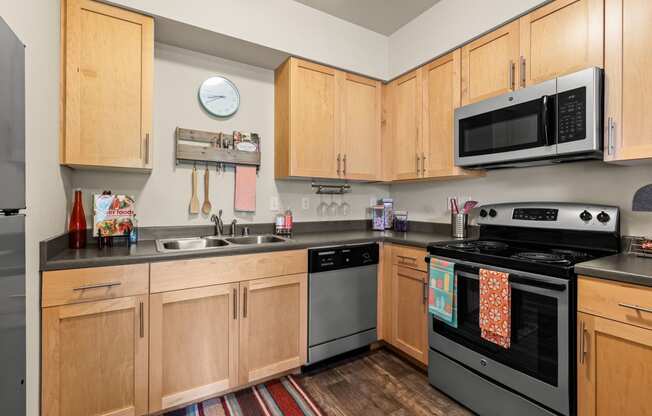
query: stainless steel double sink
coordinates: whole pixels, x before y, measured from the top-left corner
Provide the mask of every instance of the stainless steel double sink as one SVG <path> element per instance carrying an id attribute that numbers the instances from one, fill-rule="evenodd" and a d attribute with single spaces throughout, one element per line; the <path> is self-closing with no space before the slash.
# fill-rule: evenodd
<path id="1" fill-rule="evenodd" d="M 226 237 L 210 236 L 200 237 L 180 238 L 160 239 L 156 240 L 156 245 L 157 251 L 162 252 L 195 251 L 215 249 L 245 245 L 256 245 L 280 243 L 287 242 L 287 239 L 273 235 L 269 234 L 265 235 L 260 235 L 236 237 Z"/>

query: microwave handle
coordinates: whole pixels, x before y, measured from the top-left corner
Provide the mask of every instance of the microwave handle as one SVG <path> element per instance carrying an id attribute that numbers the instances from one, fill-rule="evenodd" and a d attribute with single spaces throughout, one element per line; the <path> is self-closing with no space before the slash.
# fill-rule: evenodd
<path id="1" fill-rule="evenodd" d="M 550 135 L 549 122 L 549 110 L 548 110 L 550 98 L 548 95 L 544 95 L 541 99 L 540 104 L 540 119 L 541 127 L 543 134 L 544 138 L 544 142 L 546 146 L 551 146 L 555 144 L 553 139 Z"/>

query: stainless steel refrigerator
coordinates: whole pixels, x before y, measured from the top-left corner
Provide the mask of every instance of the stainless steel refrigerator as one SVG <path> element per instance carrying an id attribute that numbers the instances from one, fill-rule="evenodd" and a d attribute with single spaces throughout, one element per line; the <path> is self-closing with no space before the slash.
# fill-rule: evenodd
<path id="1" fill-rule="evenodd" d="M 25 370 L 26 366 L 25 297 L 25 136 L 25 46 L 0 17 L 0 415 L 25 415 Z"/>

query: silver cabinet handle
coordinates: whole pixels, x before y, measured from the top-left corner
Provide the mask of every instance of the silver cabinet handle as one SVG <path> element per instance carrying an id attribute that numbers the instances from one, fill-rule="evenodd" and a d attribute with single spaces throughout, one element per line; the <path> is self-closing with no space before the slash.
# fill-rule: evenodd
<path id="1" fill-rule="evenodd" d="M 579 347 L 580 353 L 580 364 L 584 365 L 586 355 L 587 353 L 587 347 L 586 336 L 588 332 L 586 329 L 586 325 L 584 321 L 580 321 L 580 349 Z"/>
<path id="2" fill-rule="evenodd" d="M 337 175 L 340 176 L 341 174 L 340 163 L 341 165 L 341 155 L 342 154 L 338 153 L 337 158 Z"/>
<path id="3" fill-rule="evenodd" d="M 520 59 L 520 67 L 521 75 L 520 73 L 521 86 L 522 88 L 526 87 L 526 61 L 525 57 L 521 56 Z"/>
<path id="4" fill-rule="evenodd" d="M 103 283 L 86 285 L 74 288 L 73 287 L 73 291 L 82 291 L 91 289 L 106 288 L 110 288 L 115 286 L 119 286 L 123 283 L 119 282 L 106 282 L 108 283 Z"/>
<path id="5" fill-rule="evenodd" d="M 346 176 L 347 172 L 347 156 L 348 155 L 344 154 L 343 159 L 343 175 Z"/>
<path id="6" fill-rule="evenodd" d="M 416 173 L 418 177 L 420 173 L 420 157 L 417 153 L 416 156 Z"/>
<path id="7" fill-rule="evenodd" d="M 615 122 L 612 117 L 608 118 L 607 145 L 607 153 L 608 155 L 612 155 L 614 151 L 615 143 Z"/>
<path id="8" fill-rule="evenodd" d="M 248 289 L 245 287 L 243 290 L 243 318 L 247 318 L 247 306 L 248 300 L 247 302 L 248 293 Z"/>
<path id="9" fill-rule="evenodd" d="M 515 64 L 514 62 L 510 60 L 509 63 L 509 89 L 514 91 L 515 87 Z"/>
<path id="10" fill-rule="evenodd" d="M 617 304 L 621 307 L 631 309 L 640 312 L 652 313 L 652 308 L 648 308 L 637 305 L 624 303 Z"/>
<path id="11" fill-rule="evenodd" d="M 423 285 L 423 298 L 422 300 L 424 305 L 426 305 L 428 301 L 428 294 L 429 284 L 426 282 L 424 282 Z"/>
<path id="12" fill-rule="evenodd" d="M 141 302 L 139 304 L 139 308 L 140 328 L 140 338 L 143 338 L 144 336 L 144 304 L 145 303 Z"/>
<path id="13" fill-rule="evenodd" d="M 422 176 L 426 175 L 425 174 L 425 164 L 426 158 L 425 153 L 422 152 L 421 161 L 421 168 Z"/>
<path id="14" fill-rule="evenodd" d="M 233 319 L 237 321 L 238 309 L 237 307 L 238 303 L 237 289 L 233 289 Z"/>
<path id="15" fill-rule="evenodd" d="M 416 258 L 407 256 L 397 255 L 397 256 L 399 259 L 399 263 L 404 264 L 416 264 Z M 409 262 L 407 261 L 405 260 L 409 260 Z"/>
<path id="16" fill-rule="evenodd" d="M 150 152 L 150 134 L 148 133 L 146 134 L 145 143 L 145 164 L 148 165 L 150 156 L 149 154 Z"/>

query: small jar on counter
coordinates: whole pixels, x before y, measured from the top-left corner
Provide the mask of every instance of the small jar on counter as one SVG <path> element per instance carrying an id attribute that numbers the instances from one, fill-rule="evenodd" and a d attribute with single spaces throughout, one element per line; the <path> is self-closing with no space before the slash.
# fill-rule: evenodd
<path id="1" fill-rule="evenodd" d="M 407 211 L 395 211 L 394 214 L 394 231 L 399 232 L 407 232 L 408 228 L 408 215 Z"/>

